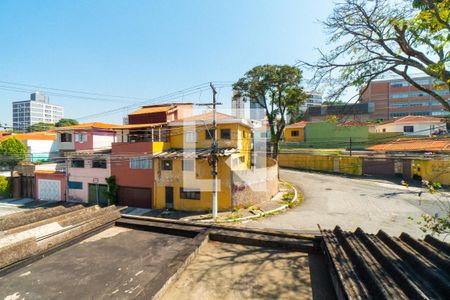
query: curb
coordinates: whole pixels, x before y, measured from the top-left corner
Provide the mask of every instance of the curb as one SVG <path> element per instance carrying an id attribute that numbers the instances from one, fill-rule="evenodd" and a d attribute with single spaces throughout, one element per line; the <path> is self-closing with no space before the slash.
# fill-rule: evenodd
<path id="1" fill-rule="evenodd" d="M 274 213 L 285 209 L 288 208 L 288 204 L 285 204 L 277 208 L 267 211 L 256 214 L 257 215 L 243 217 L 230 220 L 226 220 L 215 222 L 212 220 L 201 220 L 195 222 L 206 223 L 228 223 L 239 222 L 243 221 L 256 219 L 268 214 Z M 292 202 L 298 202 L 298 192 L 294 185 L 290 188 L 294 190 L 294 199 L 296 199 Z"/>

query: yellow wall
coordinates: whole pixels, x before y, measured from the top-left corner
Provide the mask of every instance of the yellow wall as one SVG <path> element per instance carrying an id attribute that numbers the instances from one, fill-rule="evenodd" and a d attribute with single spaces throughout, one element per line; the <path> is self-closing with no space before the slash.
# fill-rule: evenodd
<path id="1" fill-rule="evenodd" d="M 195 173 L 187 171 L 182 172 L 182 158 L 172 159 L 172 171 L 161 170 L 161 164 L 162 158 L 155 158 L 153 166 L 155 174 L 154 201 L 155 208 L 165 208 L 165 186 L 172 186 L 174 189 L 174 209 L 178 210 L 195 211 L 209 211 L 212 207 L 212 187 L 211 182 L 207 183 L 202 182 L 198 179 L 212 179 L 211 172 L 211 168 L 206 159 L 196 159 L 196 164 Z M 240 152 L 227 157 L 220 157 L 218 167 L 218 178 L 220 181 L 220 190 L 218 193 L 218 206 L 219 210 L 231 210 L 231 170 L 241 170 L 250 168 L 251 160 L 251 129 L 238 123 L 234 124 L 217 124 L 218 132 L 217 133 L 219 148 L 234 147 Z M 191 131 L 195 130 L 197 133 L 197 143 L 183 144 L 184 135 L 182 126 L 172 127 L 170 132 L 169 140 L 171 148 L 180 149 L 185 147 L 190 149 L 197 148 L 210 148 L 212 143 L 212 139 L 205 139 L 207 126 L 185 126 L 187 131 Z M 201 196 L 200 200 L 180 199 L 180 187 L 191 188 L 200 188 Z M 231 129 L 231 140 L 220 139 L 220 129 Z M 243 162 L 238 158 L 243 156 Z"/>
<path id="2" fill-rule="evenodd" d="M 304 128 L 285 128 L 284 131 L 284 141 L 287 142 L 304 142 Z M 292 136 L 292 131 L 298 131 L 300 135 L 296 136 Z"/>
<path id="3" fill-rule="evenodd" d="M 205 159 L 196 159 L 196 165 L 195 172 L 189 171 L 182 172 L 182 159 L 173 159 L 173 170 L 169 171 L 161 170 L 161 159 L 155 159 L 154 163 L 155 179 L 155 208 L 165 208 L 165 186 L 172 186 L 174 189 L 174 209 L 178 210 L 195 211 L 209 211 L 212 207 L 212 182 L 201 182 L 200 179 L 212 179 L 211 168 Z M 231 170 L 225 161 L 229 158 L 220 157 L 218 167 L 218 177 L 220 181 L 220 190 L 218 193 L 218 210 L 227 210 L 231 209 Z M 180 199 L 180 187 L 191 188 L 200 188 L 201 200 Z"/>
<path id="4" fill-rule="evenodd" d="M 153 148 L 152 150 L 153 154 L 159 153 L 166 149 L 170 148 L 170 144 L 166 142 L 153 142 L 152 146 Z"/>
<path id="5" fill-rule="evenodd" d="M 450 160 L 413 160 L 411 165 L 412 171 L 412 175 L 417 175 L 422 177 L 422 179 L 427 180 L 433 182 L 438 182 L 444 185 L 450 185 Z"/>
<path id="6" fill-rule="evenodd" d="M 355 175 L 362 175 L 362 159 L 359 157 L 342 156 L 320 155 L 312 155 L 296 153 L 281 153 L 278 157 L 278 163 L 280 167 L 298 168 L 308 170 L 331 172 Z"/>

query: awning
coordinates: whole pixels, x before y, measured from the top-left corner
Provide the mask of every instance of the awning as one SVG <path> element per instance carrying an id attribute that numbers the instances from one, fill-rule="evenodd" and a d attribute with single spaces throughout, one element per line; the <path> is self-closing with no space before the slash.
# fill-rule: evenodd
<path id="1" fill-rule="evenodd" d="M 204 158 L 208 157 L 211 153 L 211 148 L 199 148 L 195 149 L 169 149 L 159 153 L 153 155 L 154 158 L 163 158 L 167 159 L 174 158 L 172 159 L 179 158 Z M 217 155 L 220 156 L 228 156 L 240 152 L 235 148 L 219 148 Z"/>

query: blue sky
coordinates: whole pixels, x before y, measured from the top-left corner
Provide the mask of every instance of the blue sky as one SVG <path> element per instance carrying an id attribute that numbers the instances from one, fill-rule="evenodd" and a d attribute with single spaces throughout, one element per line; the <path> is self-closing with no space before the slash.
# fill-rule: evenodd
<path id="1" fill-rule="evenodd" d="M 325 34 L 318 20 L 323 20 L 330 14 L 333 6 L 332 1 L 288 0 L 266 1 L 262 0 L 182 1 L 129 1 L 107 0 L 85 1 L 39 1 L 1 0 L 0 8 L 0 81 L 28 84 L 63 89 L 149 99 L 209 81 L 233 82 L 254 66 L 261 64 L 294 64 L 300 59 L 314 62 L 318 56 L 315 48 L 325 46 Z M 49 95 L 52 103 L 64 105 L 66 117 L 76 118 L 128 105 L 136 100 L 111 98 L 115 102 L 109 102 L 70 98 L 63 95 Z M 0 123 L 11 123 L 11 102 L 15 100 L 26 100 L 35 88 L 23 86 L 16 92 L 9 91 L 11 85 L 0 82 Z M 125 109 L 113 114 L 109 113 L 95 119 L 84 119 L 83 121 L 100 121 L 120 123 Z M 198 102 L 210 100 L 210 92 L 200 92 L 176 100 Z M 219 89 L 219 100 L 229 104 L 230 92 L 228 86 Z"/>

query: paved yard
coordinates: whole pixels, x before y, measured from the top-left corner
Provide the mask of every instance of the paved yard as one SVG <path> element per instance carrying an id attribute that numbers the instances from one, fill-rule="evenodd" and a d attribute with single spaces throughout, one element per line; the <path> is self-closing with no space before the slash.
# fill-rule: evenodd
<path id="1" fill-rule="evenodd" d="M 318 223 L 323 228 L 333 229 L 338 224 L 345 230 L 355 230 L 358 226 L 367 232 L 376 233 L 380 228 L 392 235 L 398 235 L 402 232 L 406 232 L 416 237 L 424 236 L 415 223 L 407 217 L 419 218 L 423 213 L 431 213 L 442 212 L 443 208 L 433 195 L 425 194 L 418 198 L 418 188 L 408 188 L 386 181 L 363 178 L 359 179 L 326 174 L 322 174 L 290 170 L 280 170 L 280 179 L 293 183 L 303 191 L 305 200 L 300 206 L 281 214 L 245 223 L 247 227 L 316 231 Z M 447 196 L 446 206 L 450 206 Z"/>

